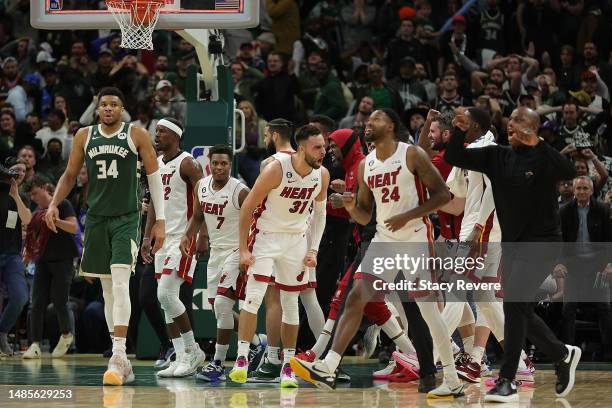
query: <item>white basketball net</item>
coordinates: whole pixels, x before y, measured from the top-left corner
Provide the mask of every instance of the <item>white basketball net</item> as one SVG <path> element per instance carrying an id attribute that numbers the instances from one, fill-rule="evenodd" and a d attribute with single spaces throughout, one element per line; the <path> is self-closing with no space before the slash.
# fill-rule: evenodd
<path id="1" fill-rule="evenodd" d="M 122 33 L 122 38 L 121 47 L 133 49 L 142 49 L 153 50 L 152 35 L 158 20 L 160 11 L 166 2 L 163 0 L 106 0 L 107 7 L 112 13 L 119 25 Z"/>

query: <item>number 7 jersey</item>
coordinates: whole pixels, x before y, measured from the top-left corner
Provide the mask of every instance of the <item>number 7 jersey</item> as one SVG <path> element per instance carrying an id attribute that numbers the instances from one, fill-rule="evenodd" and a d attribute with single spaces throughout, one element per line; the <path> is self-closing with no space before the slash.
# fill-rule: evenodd
<path id="1" fill-rule="evenodd" d="M 110 135 L 104 134 L 101 130 L 100 125 L 90 126 L 86 143 L 84 147 L 85 159 L 89 182 L 87 188 L 87 195 L 88 213 L 101 216 L 119 216 L 139 210 L 138 185 L 139 160 L 137 150 L 131 138 L 131 124 L 123 123 L 122 127 L 116 132 Z"/>
<path id="2" fill-rule="evenodd" d="M 234 177 L 230 177 L 228 181 L 222 189 L 214 191 L 213 186 L 213 181 L 212 174 L 200 180 L 198 186 L 197 197 L 203 213 L 209 236 L 210 244 L 210 248 L 228 249 L 226 248 L 236 249 L 239 245 L 239 217 L 240 213 L 239 198 L 240 192 L 247 187 L 240 181 Z"/>

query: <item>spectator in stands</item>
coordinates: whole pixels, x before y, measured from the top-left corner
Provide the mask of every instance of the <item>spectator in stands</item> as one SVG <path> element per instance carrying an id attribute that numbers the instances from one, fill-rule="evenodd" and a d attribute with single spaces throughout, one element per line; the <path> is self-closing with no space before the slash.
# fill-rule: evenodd
<path id="1" fill-rule="evenodd" d="M 15 126 L 16 122 L 14 114 L 10 111 L 4 109 L 0 114 L 0 163 L 4 163 L 7 158 L 15 153 L 14 149 L 16 141 L 16 130 Z"/>
<path id="2" fill-rule="evenodd" d="M 243 100 L 238 104 L 238 108 L 244 112 L 245 120 L 246 150 L 237 155 L 238 171 L 249 187 L 252 187 L 259 174 L 261 160 L 266 147 L 264 141 L 264 133 L 267 122 L 263 119 L 259 118 L 254 106 L 249 100 Z M 236 123 L 236 131 L 238 135 L 242 135 L 241 122 L 237 116 Z"/>
<path id="3" fill-rule="evenodd" d="M 456 74 L 448 73 L 442 77 L 440 94 L 436 99 L 434 103 L 435 109 L 441 113 L 448 112 L 454 112 L 454 110 L 462 106 L 467 106 L 471 105 L 471 101 L 458 93 L 458 82 Z"/>
<path id="4" fill-rule="evenodd" d="M 182 122 L 185 112 L 186 106 L 185 102 L 178 100 L 175 94 L 175 89 L 172 83 L 168 80 L 162 80 L 156 84 L 154 102 L 152 113 L 152 118 L 158 120 L 164 117 L 172 117 Z"/>
<path id="5" fill-rule="evenodd" d="M 338 127 L 342 129 L 351 129 L 356 126 L 361 126 L 365 127 L 365 125 L 369 117 L 374 110 L 374 99 L 370 96 L 366 95 L 362 97 L 357 106 L 357 111 L 355 115 L 348 116 L 341 120 Z"/>
<path id="6" fill-rule="evenodd" d="M 397 37 L 390 42 L 387 49 L 386 61 L 387 71 L 387 77 L 392 78 L 400 74 L 400 67 L 404 58 L 405 57 L 409 56 L 417 60 L 419 60 L 421 56 L 421 46 L 415 37 L 415 25 L 413 21 L 408 19 L 406 19 L 401 22 Z"/>
<path id="7" fill-rule="evenodd" d="M 37 162 L 36 152 L 32 146 L 26 145 L 19 149 L 17 157 L 25 163 L 26 169 L 24 177 L 24 182 L 27 183 L 31 181 L 36 174 L 36 170 L 35 170 Z"/>
<path id="8" fill-rule="evenodd" d="M 363 41 L 369 40 L 372 36 L 372 32 L 371 28 L 376 18 L 376 9 L 374 5 L 366 3 L 366 0 L 353 0 L 351 4 L 346 4 L 341 8 L 340 17 L 341 18 L 342 36 L 344 40 L 343 47 L 345 49 L 355 48 Z"/>
<path id="9" fill-rule="evenodd" d="M 68 130 L 69 128 L 69 124 L 70 112 L 70 108 L 68 105 L 64 96 L 58 93 L 56 93 L 53 98 L 52 103 L 52 107 L 63 112 L 65 116 L 66 120 L 64 121 L 64 125 Z"/>
<path id="10" fill-rule="evenodd" d="M 35 133 L 42 128 L 42 122 L 39 114 L 35 112 L 30 112 L 26 117 L 26 123 L 30 126 L 32 133 L 36 134 Z"/>
<path id="11" fill-rule="evenodd" d="M 377 109 L 386 108 L 392 109 L 399 113 L 403 112 L 403 102 L 399 94 L 384 81 L 384 75 L 382 67 L 377 64 L 372 64 L 368 66 L 368 76 L 369 82 L 367 87 L 361 90 L 360 94 L 356 95 L 356 99 L 361 99 L 362 96 L 367 95 L 371 96 Z"/>
<path id="12" fill-rule="evenodd" d="M 388 82 L 389 86 L 398 92 L 403 102 L 403 113 L 409 109 L 416 108 L 419 103 L 423 102 L 427 102 L 427 94 L 425 89 L 422 84 L 419 83 L 415 75 L 415 69 L 416 63 L 413 57 L 407 56 L 402 59 L 399 70 L 399 75 Z"/>
<path id="13" fill-rule="evenodd" d="M 295 120 L 296 110 L 296 97 L 299 92 L 299 85 L 296 76 L 288 73 L 282 55 L 276 52 L 271 52 L 268 56 L 267 65 L 268 75 L 255 87 L 255 106 L 258 113 L 266 120 L 271 120 L 278 117 L 281 117 L 291 121 Z"/>
<path id="14" fill-rule="evenodd" d="M 262 72 L 265 68 L 266 64 L 264 60 L 258 56 L 256 56 L 255 48 L 251 42 L 246 42 L 241 44 L 239 50 L 238 55 L 236 61 L 246 64 L 247 67 L 256 69 Z"/>
<path id="15" fill-rule="evenodd" d="M 176 62 L 176 74 L 168 75 L 166 79 L 170 80 L 174 85 L 179 93 L 182 95 L 186 95 L 187 67 L 195 63 L 195 52 L 191 52 L 186 54 L 179 57 Z"/>
<path id="16" fill-rule="evenodd" d="M 601 191 L 602 187 L 606 185 L 609 174 L 606 168 L 603 164 L 592 151 L 591 149 L 583 148 L 576 152 L 576 154 L 573 159 L 576 170 L 578 176 L 590 177 L 592 181 L 594 191 L 597 197 Z M 593 169 L 595 171 L 591 171 L 591 164 Z"/>
<path id="17" fill-rule="evenodd" d="M 584 265 L 593 265 L 594 251 L 598 248 L 584 243 L 599 242 L 612 242 L 612 221 L 608 206 L 595 199 L 592 179 L 586 176 L 578 176 L 573 180 L 574 199 L 560 209 L 562 235 L 565 242 L 575 242 L 584 244 L 572 247 L 573 252 L 566 265 L 558 268 L 565 269 L 566 276 L 565 295 L 563 310 L 564 332 L 564 341 L 569 344 L 575 344 L 575 325 L 577 306 L 580 301 L 583 308 L 587 306 L 584 301 L 592 295 L 597 272 L 602 270 L 592 270 Z M 611 331 L 612 314 L 610 303 L 610 293 L 608 289 L 604 298 L 591 305 L 597 309 L 602 349 L 608 358 L 612 357 L 612 335 Z M 606 269 L 604 280 L 612 280 L 612 268 L 610 263 L 600 266 Z"/>
<path id="18" fill-rule="evenodd" d="M 293 46 L 292 62 L 293 66 L 293 73 L 300 78 L 301 72 L 307 67 L 306 59 L 314 52 L 321 56 L 329 53 L 329 46 L 325 40 L 321 35 L 321 26 L 320 19 L 313 18 L 306 21 L 305 26 L 305 32 L 301 39 L 295 42 Z"/>
<path id="19" fill-rule="evenodd" d="M 58 109 L 52 109 L 47 116 L 47 126 L 43 128 L 36 133 L 36 139 L 39 139 L 45 149 L 45 153 L 46 155 L 48 143 L 52 139 L 58 139 L 63 147 L 61 154 L 62 159 L 67 159 L 72 148 L 72 135 L 68 134 L 67 129 L 64 125 L 66 118 L 64 112 Z"/>
<path id="20" fill-rule="evenodd" d="M 298 4 L 293 0 L 266 0 L 266 9 L 272 21 L 272 32 L 276 39 L 275 51 L 284 55 L 287 59 L 291 57 L 293 50 L 293 45 L 300 37 L 300 18 Z"/>
<path id="21" fill-rule="evenodd" d="M 569 45 L 562 45 L 560 53 L 560 64 L 557 68 L 557 75 L 559 87 L 562 91 L 567 93 L 570 90 L 577 89 L 580 83 L 580 68 L 574 64 L 574 48 Z"/>
<path id="22" fill-rule="evenodd" d="M 97 92 L 101 89 L 108 86 L 112 86 L 113 82 L 110 74 L 112 70 L 113 66 L 113 55 L 110 49 L 106 47 L 103 47 L 99 50 L 98 55 L 97 67 L 91 76 L 91 84 L 95 92 Z M 167 56 L 159 56 L 162 57 L 167 59 Z"/>
<path id="23" fill-rule="evenodd" d="M 600 60 L 598 50 L 596 44 L 592 42 L 587 42 L 584 44 L 583 55 L 583 64 L 578 66 L 583 70 L 590 70 L 596 68 L 592 71 L 598 72 L 601 78 L 608 88 L 612 88 L 612 67 L 606 60 Z"/>
<path id="24" fill-rule="evenodd" d="M 11 331 L 28 299 L 28 293 L 21 256 L 22 236 L 22 226 L 28 225 L 31 219 L 31 213 L 29 209 L 29 199 L 23 194 L 19 192 L 19 185 L 25 175 L 25 163 L 14 162 L 15 168 L 21 166 L 23 171 L 19 171 L 19 178 L 10 180 L 0 181 L 0 280 L 7 286 L 8 302 L 0 315 L 0 357 L 13 356 L 13 347 L 9 344 L 7 334 Z"/>
<path id="25" fill-rule="evenodd" d="M 62 158 L 63 144 L 61 140 L 57 138 L 50 138 L 47 144 L 46 152 L 40 160 L 38 164 L 38 173 L 45 176 L 49 182 L 56 184 L 63 173 L 67 165 L 67 160 Z"/>
<path id="26" fill-rule="evenodd" d="M 263 73 L 257 68 L 251 67 L 244 62 L 237 60 L 230 64 L 230 68 L 234 85 L 234 93 L 243 99 L 252 103 L 254 102 L 253 95 L 253 90 L 259 81 L 265 77 Z"/>
<path id="27" fill-rule="evenodd" d="M 38 205 L 38 210 L 32 215 L 32 220 L 28 225 L 25 247 L 24 261 L 32 260 L 37 264 L 32 289 L 31 331 L 33 342 L 23 355 L 23 359 L 39 359 L 42 355 L 39 343 L 42 339 L 45 312 L 50 301 L 53 303 L 62 335 L 60 339 L 52 353 L 52 357 L 60 357 L 66 354 L 73 341 L 73 335 L 70 331 L 70 326 L 67 303 L 73 274 L 73 260 L 78 255 L 74 239 L 74 235 L 78 230 L 77 220 L 73 208 L 69 201 L 65 200 L 58 205 L 59 216 L 55 223 L 58 233 L 54 233 L 47 227 L 44 216 L 52 198 L 47 188 L 47 181 L 39 177 L 35 177 L 33 181 L 25 188 L 32 201 Z"/>
<path id="28" fill-rule="evenodd" d="M 320 90 L 313 109 L 314 114 L 325 115 L 336 121 L 340 119 L 346 114 L 347 108 L 347 104 L 343 93 L 343 89 L 338 79 L 330 70 L 329 62 L 324 59 L 318 63 L 316 72 L 318 81 L 320 85 Z"/>
<path id="29" fill-rule="evenodd" d="M 574 198 L 573 180 L 567 180 L 559 182 L 559 208 L 568 203 L 572 201 Z"/>

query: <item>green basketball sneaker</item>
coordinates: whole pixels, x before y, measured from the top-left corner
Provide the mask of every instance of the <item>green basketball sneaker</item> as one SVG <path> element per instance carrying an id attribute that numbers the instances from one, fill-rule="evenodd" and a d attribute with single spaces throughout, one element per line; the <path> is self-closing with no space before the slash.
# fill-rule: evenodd
<path id="1" fill-rule="evenodd" d="M 280 377 L 282 364 L 276 364 L 270 363 L 266 355 L 263 363 L 255 372 L 251 372 L 248 377 L 247 382 L 256 383 L 275 383 L 280 382 Z"/>

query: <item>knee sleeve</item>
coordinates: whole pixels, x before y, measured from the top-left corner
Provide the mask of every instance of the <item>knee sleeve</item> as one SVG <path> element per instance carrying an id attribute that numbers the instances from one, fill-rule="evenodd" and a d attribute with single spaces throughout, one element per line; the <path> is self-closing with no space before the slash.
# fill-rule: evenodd
<path id="1" fill-rule="evenodd" d="M 123 266 L 111 266 L 113 302 L 113 321 L 115 326 L 128 326 L 131 312 L 131 304 L 129 290 L 129 282 L 131 275 L 131 268 Z"/>
<path id="2" fill-rule="evenodd" d="M 249 276 L 248 282 L 247 282 L 245 298 L 243 306 L 243 310 L 253 314 L 257 314 L 267 290 L 268 286 L 268 283 L 255 280 L 253 276 Z"/>
<path id="3" fill-rule="evenodd" d="M 299 293 L 299 297 L 303 305 L 307 315 L 308 323 L 315 338 L 320 334 L 323 328 L 325 321 L 324 315 L 320 305 L 317 298 L 315 290 L 311 288 L 312 289 L 307 289 Z"/>
<path id="4" fill-rule="evenodd" d="M 392 315 L 391 312 L 385 303 L 386 302 L 368 302 L 364 309 L 364 313 L 366 317 L 371 323 L 381 326 L 390 319 Z"/>
<path id="5" fill-rule="evenodd" d="M 299 313 L 298 300 L 299 292 L 290 292 L 282 290 L 280 292 L 280 299 L 282 310 L 282 323 L 293 325 L 299 325 Z"/>
<path id="6" fill-rule="evenodd" d="M 113 313 L 113 297 L 112 280 L 105 278 L 100 279 L 103 292 L 104 304 L 104 314 L 108 329 L 110 334 L 114 332 Z"/>
<path id="7" fill-rule="evenodd" d="M 159 281 L 157 292 L 159 302 L 166 315 L 166 323 L 169 323 L 167 318 L 173 319 L 183 314 L 186 309 L 179 297 L 180 291 L 180 287 L 183 282 L 179 277 L 173 274 L 168 275 L 162 275 Z"/>
<path id="8" fill-rule="evenodd" d="M 217 295 L 215 298 L 214 307 L 215 316 L 217 321 L 217 329 L 232 330 L 234 327 L 233 306 L 235 301 L 225 296 L 221 295 Z"/>

